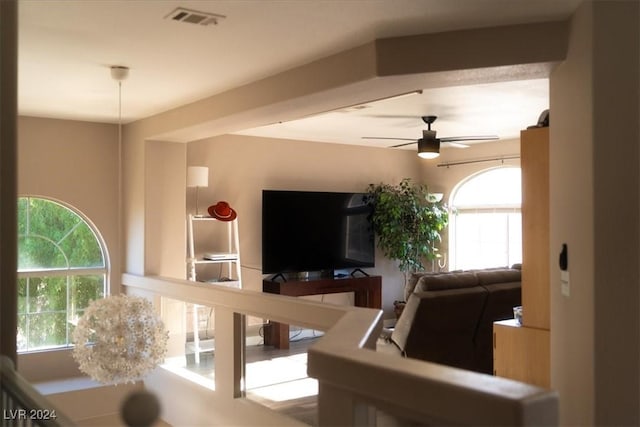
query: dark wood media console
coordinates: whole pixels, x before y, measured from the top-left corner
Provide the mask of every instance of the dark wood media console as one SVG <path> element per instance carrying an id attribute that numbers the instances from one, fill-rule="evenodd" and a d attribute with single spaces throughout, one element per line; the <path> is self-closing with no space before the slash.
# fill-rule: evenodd
<path id="1" fill-rule="evenodd" d="M 263 280 L 263 292 L 291 296 L 301 296 L 350 292 L 354 292 L 354 306 L 380 309 L 382 304 L 381 285 L 381 276 L 366 276 L 363 277 L 325 278 L 309 280 L 290 280 L 282 282 L 267 280 Z M 271 321 L 265 332 L 265 345 L 271 345 L 281 349 L 289 349 L 289 325 L 277 322 Z"/>

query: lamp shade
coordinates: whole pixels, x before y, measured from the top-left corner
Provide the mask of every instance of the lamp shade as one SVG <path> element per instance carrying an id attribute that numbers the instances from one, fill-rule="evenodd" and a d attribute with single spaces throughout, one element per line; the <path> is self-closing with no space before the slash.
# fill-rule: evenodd
<path id="1" fill-rule="evenodd" d="M 208 187 L 208 182 L 209 168 L 201 166 L 189 166 L 187 169 L 187 187 Z"/>

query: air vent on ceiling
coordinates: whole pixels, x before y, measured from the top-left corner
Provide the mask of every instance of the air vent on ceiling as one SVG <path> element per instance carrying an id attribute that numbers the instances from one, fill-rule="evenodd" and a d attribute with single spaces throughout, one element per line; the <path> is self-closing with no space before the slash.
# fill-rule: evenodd
<path id="1" fill-rule="evenodd" d="M 226 16 L 212 13 L 204 12 L 178 7 L 166 16 L 165 19 L 206 26 L 211 25 L 217 25 L 219 20 L 226 18 Z"/>
<path id="2" fill-rule="evenodd" d="M 356 105 L 354 106 L 346 107 L 346 108 L 339 110 L 338 111 L 338 112 L 343 113 L 348 113 L 361 110 L 368 108 L 372 108 L 371 107 L 370 105 Z"/>

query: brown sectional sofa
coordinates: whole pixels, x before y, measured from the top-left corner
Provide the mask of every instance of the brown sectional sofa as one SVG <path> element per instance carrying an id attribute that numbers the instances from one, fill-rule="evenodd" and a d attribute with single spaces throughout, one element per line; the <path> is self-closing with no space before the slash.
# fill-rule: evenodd
<path id="1" fill-rule="evenodd" d="M 493 374 L 493 341 L 492 326 L 495 321 L 513 318 L 513 307 L 521 304 L 521 272 L 519 268 L 499 268 L 493 269 L 433 274 L 429 273 L 415 274 L 410 278 L 409 288 L 415 283 L 415 289 L 410 293 L 403 311 L 390 338 L 405 356 L 489 374 Z"/>

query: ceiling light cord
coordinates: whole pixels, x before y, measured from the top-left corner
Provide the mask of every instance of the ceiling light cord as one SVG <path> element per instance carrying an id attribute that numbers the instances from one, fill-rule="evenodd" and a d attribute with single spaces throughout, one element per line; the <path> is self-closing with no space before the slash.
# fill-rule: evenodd
<path id="1" fill-rule="evenodd" d="M 124 66 L 111 66 L 111 74 L 112 78 L 117 81 L 118 85 L 118 165 L 117 169 L 118 179 L 118 196 L 117 230 L 118 234 L 117 240 L 118 254 L 118 267 L 121 273 L 124 265 L 123 246 L 123 204 L 123 154 L 122 131 L 122 81 L 128 77 L 129 68 Z M 120 288 L 113 290 L 117 293 L 120 293 Z"/>
<path id="2" fill-rule="evenodd" d="M 122 81 L 118 79 L 118 217 L 117 215 L 118 221 L 118 234 L 119 262 L 121 272 L 124 259 L 123 252 L 123 198 L 123 157 L 122 134 Z"/>
<path id="3" fill-rule="evenodd" d="M 118 81 L 118 139 L 120 145 L 122 141 L 122 81 Z"/>

